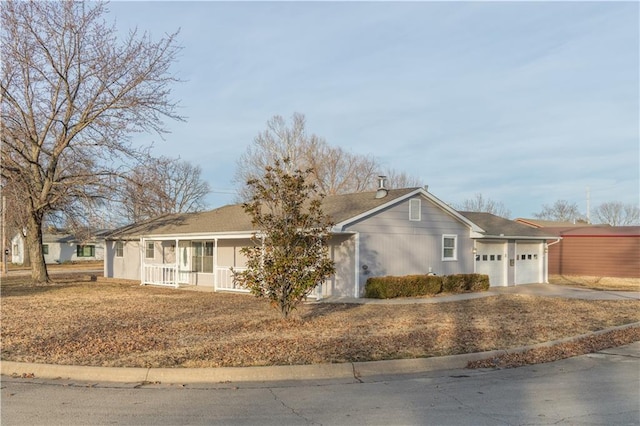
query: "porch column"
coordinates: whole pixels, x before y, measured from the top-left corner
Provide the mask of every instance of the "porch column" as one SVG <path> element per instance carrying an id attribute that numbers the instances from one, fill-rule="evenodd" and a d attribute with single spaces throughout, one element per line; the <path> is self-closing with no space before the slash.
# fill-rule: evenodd
<path id="1" fill-rule="evenodd" d="M 214 284 L 214 290 L 215 292 L 218 288 L 219 283 L 218 280 L 218 275 L 217 271 L 218 267 L 218 238 L 214 238 L 214 245 L 213 262 Z"/>
<path id="2" fill-rule="evenodd" d="M 175 262 L 174 283 L 174 284 L 177 288 L 179 285 L 179 240 L 180 239 L 176 238 L 175 243 L 174 254 Z"/>
<path id="3" fill-rule="evenodd" d="M 140 269 L 141 285 L 145 285 L 145 241 L 144 237 L 141 237 L 140 242 L 140 250 L 139 250 L 141 270 Z"/>

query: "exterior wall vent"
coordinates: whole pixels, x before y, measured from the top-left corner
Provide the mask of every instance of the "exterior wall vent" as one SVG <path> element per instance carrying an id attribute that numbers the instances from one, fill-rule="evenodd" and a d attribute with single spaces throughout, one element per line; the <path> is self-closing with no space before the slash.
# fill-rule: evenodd
<path id="1" fill-rule="evenodd" d="M 379 184 L 379 186 L 376 192 L 375 197 L 376 199 L 380 199 L 386 197 L 388 193 L 388 191 L 385 186 L 385 184 L 386 176 L 380 175 L 382 176 L 378 176 Z"/>

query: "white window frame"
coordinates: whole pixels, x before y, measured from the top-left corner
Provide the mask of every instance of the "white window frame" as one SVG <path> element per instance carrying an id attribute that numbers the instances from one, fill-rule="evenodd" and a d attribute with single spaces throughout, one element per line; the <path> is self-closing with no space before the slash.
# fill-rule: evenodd
<path id="1" fill-rule="evenodd" d="M 409 220 L 412 221 L 421 221 L 421 200 L 416 198 L 417 199 L 410 199 L 409 202 Z"/>
<path id="2" fill-rule="evenodd" d="M 116 240 L 114 249 L 115 255 L 116 258 L 120 258 L 124 257 L 124 242 L 122 241 L 117 241 Z"/>
<path id="3" fill-rule="evenodd" d="M 455 234 L 443 234 L 442 237 L 442 261 L 457 261 L 458 259 L 457 255 L 458 249 L 458 245 L 457 241 L 459 236 Z M 446 247 L 444 241 L 448 239 L 453 239 L 453 247 Z M 445 250 L 449 250 L 453 249 L 452 256 L 445 256 Z"/>

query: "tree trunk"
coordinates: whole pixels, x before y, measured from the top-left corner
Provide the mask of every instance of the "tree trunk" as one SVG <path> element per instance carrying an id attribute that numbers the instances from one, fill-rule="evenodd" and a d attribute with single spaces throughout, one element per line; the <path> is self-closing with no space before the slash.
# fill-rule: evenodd
<path id="1" fill-rule="evenodd" d="M 26 237 L 26 243 L 29 252 L 31 263 L 31 275 L 34 284 L 43 284 L 49 282 L 49 278 L 42 248 L 42 217 L 36 214 L 29 215 Z"/>

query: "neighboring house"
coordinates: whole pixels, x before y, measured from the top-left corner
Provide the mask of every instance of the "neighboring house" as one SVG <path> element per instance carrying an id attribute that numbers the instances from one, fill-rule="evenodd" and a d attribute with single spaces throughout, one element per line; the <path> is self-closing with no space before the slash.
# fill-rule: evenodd
<path id="1" fill-rule="evenodd" d="M 528 223 L 551 234 L 563 238 L 560 242 L 549 247 L 549 273 L 553 275 L 563 275 L 607 277 L 640 278 L 640 226 L 579 225 L 563 224 L 551 222 L 539 223 L 539 221 L 528 219 L 516 219 L 522 223 Z"/>
<path id="2" fill-rule="evenodd" d="M 43 233 L 43 242 L 42 246 L 45 263 L 49 264 L 75 261 L 104 260 L 105 237 L 110 231 L 104 230 L 96 232 L 88 239 L 81 239 L 71 234 L 57 230 Z M 24 264 L 25 240 L 24 235 L 18 234 L 11 239 L 11 262 L 15 264 Z"/>
<path id="3" fill-rule="evenodd" d="M 458 212 L 422 188 L 387 190 L 381 187 L 378 191 L 325 197 L 323 211 L 330 216 L 335 224 L 330 242 L 330 255 L 336 265 L 336 273 L 315 291 L 314 297 L 362 297 L 367 277 L 433 273 L 440 275 L 475 272 L 488 274 L 493 287 L 547 281 L 546 249 L 548 240 L 558 240 L 544 232 L 488 214 Z M 255 231 L 241 205 L 230 205 L 206 212 L 167 215 L 116 230 L 106 238 L 105 277 L 140 280 L 142 284 L 209 286 L 216 290 L 247 291 L 234 285 L 231 268 L 242 271 L 247 262 L 240 249 L 252 244 Z"/>

